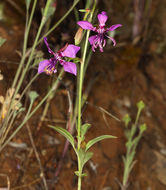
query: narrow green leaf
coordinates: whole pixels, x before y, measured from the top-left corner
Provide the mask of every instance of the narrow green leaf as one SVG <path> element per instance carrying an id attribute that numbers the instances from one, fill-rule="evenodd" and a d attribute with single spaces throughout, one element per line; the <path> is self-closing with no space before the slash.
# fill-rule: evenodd
<path id="1" fill-rule="evenodd" d="M 77 150 L 77 156 L 79 157 L 81 165 L 82 170 L 83 168 L 87 161 L 88 163 L 89 160 L 89 158 L 90 160 L 93 155 L 93 153 L 91 152 L 86 152 L 85 150 L 81 148 L 82 149 Z"/>
<path id="2" fill-rule="evenodd" d="M 91 146 L 100 141 L 106 139 L 113 138 L 117 138 L 117 137 L 110 135 L 104 135 L 97 137 L 91 140 L 86 144 L 86 148 L 85 151 L 87 151 Z"/>
<path id="3" fill-rule="evenodd" d="M 130 173 L 137 161 L 136 159 L 135 161 L 133 161 L 129 168 L 129 173 Z"/>
<path id="4" fill-rule="evenodd" d="M 70 142 L 74 149 L 75 149 L 74 143 L 74 139 L 72 135 L 65 129 L 60 127 L 57 127 L 49 125 L 50 128 L 52 128 L 58 132 L 62 135 Z"/>
<path id="5" fill-rule="evenodd" d="M 29 10 L 29 5 L 30 7 L 31 0 L 25 0 L 27 10 Z"/>
<path id="6" fill-rule="evenodd" d="M 139 128 L 140 128 L 140 132 L 143 133 L 147 128 L 146 124 L 141 124 Z"/>
<path id="7" fill-rule="evenodd" d="M 81 172 L 78 171 L 73 172 L 75 173 L 75 176 L 76 174 L 79 178 L 80 174 L 79 173 Z M 87 176 L 87 174 L 86 173 L 82 173 L 81 176 L 82 177 Z"/>
<path id="8" fill-rule="evenodd" d="M 81 126 L 81 136 L 84 141 L 84 139 L 83 138 L 88 130 L 91 126 L 91 125 L 87 123 Z"/>
<path id="9" fill-rule="evenodd" d="M 73 172 L 75 173 L 75 176 L 76 174 L 79 178 L 79 173 L 81 172 L 78 171 Z"/>
<path id="10" fill-rule="evenodd" d="M 53 15 L 56 9 L 54 6 L 50 5 L 48 8 L 47 14 L 45 16 L 44 13 L 45 15 L 43 8 L 41 11 L 45 20 L 44 20 L 46 23 L 50 16 L 51 17 Z"/>
<path id="11" fill-rule="evenodd" d="M 1 37 L 0 38 L 0 48 L 5 42 L 7 40 Z"/>

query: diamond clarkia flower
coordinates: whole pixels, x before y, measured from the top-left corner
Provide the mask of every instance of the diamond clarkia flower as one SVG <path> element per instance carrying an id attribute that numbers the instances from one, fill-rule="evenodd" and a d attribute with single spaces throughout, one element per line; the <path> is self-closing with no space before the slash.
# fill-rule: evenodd
<path id="1" fill-rule="evenodd" d="M 75 75 L 77 74 L 77 68 L 75 63 L 66 61 L 65 58 L 75 58 L 77 53 L 80 49 L 81 48 L 72 44 L 67 44 L 61 49 L 56 53 L 52 51 L 48 44 L 47 39 L 48 38 L 44 37 L 44 41 L 47 47 L 49 53 L 53 55 L 53 57 L 49 59 L 44 60 L 40 62 L 38 68 L 38 72 L 39 74 L 43 72 L 44 72 L 49 75 L 50 75 L 57 72 L 56 68 L 56 64 L 58 63 L 63 66 L 64 70 L 65 71 Z"/>
<path id="2" fill-rule="evenodd" d="M 98 17 L 99 25 L 96 27 L 93 26 L 90 22 L 86 21 L 78 21 L 77 24 L 82 28 L 86 30 L 90 30 L 98 34 L 94 35 L 93 34 L 90 38 L 89 36 L 89 41 L 92 46 L 92 49 L 95 53 L 95 50 L 98 46 L 100 50 L 102 53 L 103 51 L 103 47 L 105 47 L 106 43 L 106 38 L 108 38 L 113 41 L 113 46 L 117 45 L 115 39 L 109 36 L 108 33 L 109 31 L 113 31 L 117 28 L 122 26 L 121 24 L 117 24 L 113 25 L 108 28 L 105 27 L 105 24 L 108 18 L 107 13 L 103 11 L 96 17 Z"/>

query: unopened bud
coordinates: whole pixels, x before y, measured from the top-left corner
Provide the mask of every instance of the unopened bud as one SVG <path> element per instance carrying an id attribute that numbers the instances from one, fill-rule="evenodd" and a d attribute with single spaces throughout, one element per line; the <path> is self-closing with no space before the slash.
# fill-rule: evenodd
<path id="1" fill-rule="evenodd" d="M 79 45 L 83 37 L 83 29 L 80 27 L 77 31 L 74 38 L 75 40 L 75 45 Z"/>
<path id="2" fill-rule="evenodd" d="M 82 12 L 88 13 L 92 10 L 88 9 L 79 9 L 80 12 Z"/>

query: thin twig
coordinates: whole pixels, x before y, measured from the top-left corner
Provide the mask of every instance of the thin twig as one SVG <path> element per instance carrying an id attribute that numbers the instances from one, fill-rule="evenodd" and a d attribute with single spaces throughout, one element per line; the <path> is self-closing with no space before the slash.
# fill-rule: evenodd
<path id="1" fill-rule="evenodd" d="M 86 101 L 86 105 L 87 104 L 94 107 L 101 112 L 102 112 L 102 115 L 104 113 L 113 118 L 119 122 L 121 122 L 121 120 L 109 112 L 105 109 L 99 106 L 94 105 L 91 103 L 90 102 Z"/>
<path id="2" fill-rule="evenodd" d="M 35 145 L 32 135 L 30 128 L 28 124 L 28 122 L 26 125 L 28 132 L 31 143 L 35 154 L 37 160 L 40 168 L 41 173 L 40 174 L 41 179 L 42 178 L 45 189 L 48 190 L 48 186 L 47 185 L 45 176 L 43 168 L 41 163 L 40 158 Z"/>

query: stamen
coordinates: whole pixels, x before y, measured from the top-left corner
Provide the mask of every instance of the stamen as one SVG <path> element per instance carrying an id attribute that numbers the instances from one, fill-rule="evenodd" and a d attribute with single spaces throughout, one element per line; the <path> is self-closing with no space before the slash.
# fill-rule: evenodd
<path id="1" fill-rule="evenodd" d="M 50 75 L 54 72 L 55 68 L 53 67 L 47 66 L 46 68 L 45 66 L 44 72 L 48 75 Z"/>

